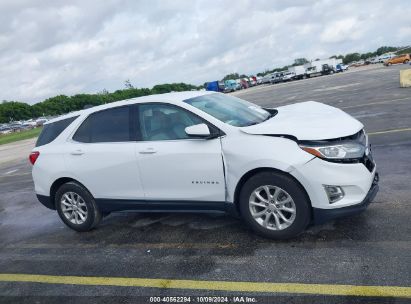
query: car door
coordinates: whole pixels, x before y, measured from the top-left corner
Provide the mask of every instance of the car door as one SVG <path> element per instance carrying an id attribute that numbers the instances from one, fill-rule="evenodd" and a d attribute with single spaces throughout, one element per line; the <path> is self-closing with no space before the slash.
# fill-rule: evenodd
<path id="1" fill-rule="evenodd" d="M 150 201 L 168 201 L 219 202 L 225 202 L 225 184 L 224 171 L 221 150 L 220 138 L 207 139 L 201 138 L 190 138 L 185 132 L 185 128 L 189 126 L 207 122 L 191 112 L 178 106 L 164 103 L 147 103 L 138 105 L 137 121 L 140 139 L 136 144 L 136 149 L 143 186 L 145 190 L 146 199 Z"/>
<path id="2" fill-rule="evenodd" d="M 135 155 L 135 136 L 132 131 L 131 122 L 133 119 L 132 106 L 121 106 L 96 112 L 87 117 L 82 124 L 77 130 L 73 136 L 69 151 L 66 152 L 65 157 L 67 168 L 72 176 L 76 177 L 92 193 L 95 198 L 104 199 L 144 199 L 144 194 Z"/>

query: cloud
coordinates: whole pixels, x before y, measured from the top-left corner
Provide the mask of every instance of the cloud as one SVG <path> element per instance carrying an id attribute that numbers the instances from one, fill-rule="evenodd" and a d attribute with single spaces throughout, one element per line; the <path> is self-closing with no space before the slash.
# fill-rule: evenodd
<path id="1" fill-rule="evenodd" d="M 362 38 L 364 32 L 357 19 L 352 17 L 333 22 L 327 26 L 327 28 L 321 33 L 320 37 L 322 42 L 329 43 L 341 42 L 350 40 L 354 41 Z"/>
<path id="2" fill-rule="evenodd" d="M 409 45 L 411 34 L 409 19 L 411 9 L 406 0 L 356 1 L 304 0 L 286 1 L 256 0 L 241 0 L 234 2 L 226 0 L 206 1 L 175 0 L 171 1 L 155 0 L 58 1 L 2 0 L 0 6 L 0 100 L 19 100 L 33 103 L 58 94 L 94 93 L 106 89 L 112 91 L 123 87 L 125 79 L 129 79 L 137 87 L 147 87 L 166 82 L 185 82 L 197 84 L 221 78 L 227 73 L 236 72 L 250 74 L 291 63 L 295 58 L 304 57 L 311 59 L 357 51 L 362 52 L 373 50 L 382 45 Z"/>

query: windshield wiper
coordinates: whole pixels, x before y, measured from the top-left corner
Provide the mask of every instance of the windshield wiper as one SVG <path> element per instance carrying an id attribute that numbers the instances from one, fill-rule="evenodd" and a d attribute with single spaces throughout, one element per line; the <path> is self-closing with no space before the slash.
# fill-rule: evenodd
<path id="1" fill-rule="evenodd" d="M 245 126 L 250 126 L 259 124 L 266 121 L 275 116 L 275 114 L 271 114 L 263 120 L 258 122 L 253 122 Z"/>
<path id="2" fill-rule="evenodd" d="M 262 122 L 266 121 L 270 119 L 276 115 L 272 113 L 270 113 L 268 117 L 267 115 L 267 119 L 266 117 Z"/>

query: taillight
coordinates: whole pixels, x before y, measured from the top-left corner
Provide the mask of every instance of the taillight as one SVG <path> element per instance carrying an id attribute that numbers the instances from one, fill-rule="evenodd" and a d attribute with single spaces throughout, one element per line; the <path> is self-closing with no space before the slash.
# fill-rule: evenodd
<path id="1" fill-rule="evenodd" d="M 40 154 L 40 152 L 36 151 L 32 152 L 31 152 L 29 156 L 30 163 L 33 165 L 34 165 L 36 161 Z"/>

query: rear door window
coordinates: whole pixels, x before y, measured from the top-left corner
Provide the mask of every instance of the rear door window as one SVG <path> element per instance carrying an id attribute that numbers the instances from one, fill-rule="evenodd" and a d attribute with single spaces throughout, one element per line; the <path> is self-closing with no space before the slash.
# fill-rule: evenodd
<path id="1" fill-rule="evenodd" d="M 38 138 L 37 142 L 36 143 L 36 147 L 40 146 L 45 145 L 51 142 L 55 139 L 79 116 L 74 116 L 76 117 L 72 117 L 65 119 L 60 120 L 53 123 L 45 124 L 41 133 Z"/>
<path id="2" fill-rule="evenodd" d="M 121 107 L 113 108 L 94 113 L 89 116 L 86 119 L 78 129 L 72 139 L 79 142 L 90 143 L 113 142 L 124 142 L 132 140 L 132 133 L 130 127 L 130 106 L 125 106 Z"/>

